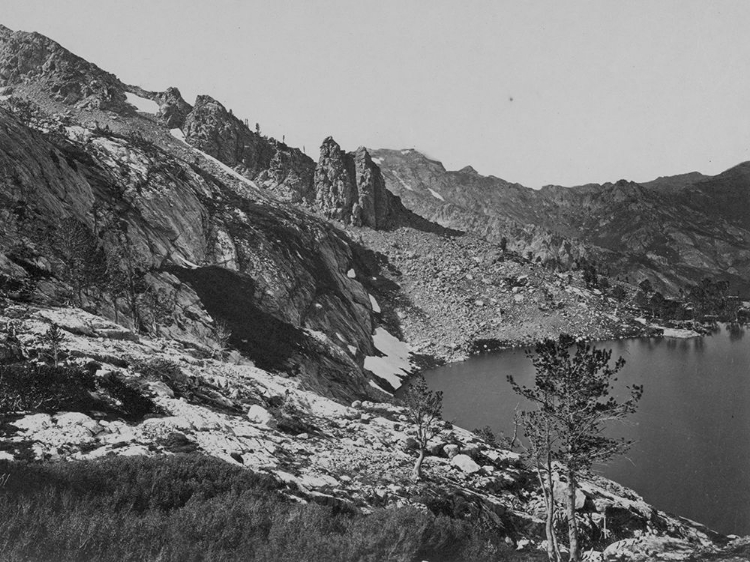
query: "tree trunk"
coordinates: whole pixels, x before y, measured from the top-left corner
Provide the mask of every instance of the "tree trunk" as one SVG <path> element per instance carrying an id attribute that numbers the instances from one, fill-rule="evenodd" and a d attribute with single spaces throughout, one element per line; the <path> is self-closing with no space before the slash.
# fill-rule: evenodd
<path id="1" fill-rule="evenodd" d="M 412 476 L 413 480 L 417 481 L 421 480 L 422 474 L 421 469 L 423 461 L 425 457 L 425 449 L 420 447 L 419 455 L 416 461 L 412 472 Z"/>
<path id="2" fill-rule="evenodd" d="M 556 535 L 554 529 L 555 498 L 554 491 L 554 481 L 552 473 L 551 458 L 548 455 L 547 462 L 547 477 L 549 492 L 549 508 L 547 514 L 546 528 L 547 538 L 549 542 L 548 551 L 548 556 L 550 551 L 553 553 L 550 559 L 558 562 L 562 562 Z"/>
<path id="3" fill-rule="evenodd" d="M 578 532 L 575 514 L 576 510 L 575 504 L 576 500 L 576 490 L 577 486 L 575 477 L 572 471 L 568 471 L 567 506 L 568 529 L 569 533 L 570 562 L 578 562 L 580 559 L 578 549 Z"/>

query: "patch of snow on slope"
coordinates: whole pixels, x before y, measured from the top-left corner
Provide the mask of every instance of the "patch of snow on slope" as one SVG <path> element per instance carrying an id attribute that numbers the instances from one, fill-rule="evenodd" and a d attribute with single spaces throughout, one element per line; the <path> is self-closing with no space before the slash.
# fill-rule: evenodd
<path id="1" fill-rule="evenodd" d="M 240 174 L 232 168 L 206 153 L 194 147 L 185 141 L 184 135 L 180 129 L 171 129 L 170 132 L 174 137 L 183 142 L 194 151 L 200 154 L 217 165 L 224 171 L 247 185 L 257 189 L 257 185 L 252 181 Z"/>
<path id="2" fill-rule="evenodd" d="M 385 355 L 381 357 L 369 356 L 365 358 L 364 367 L 391 384 L 396 389 L 402 385 L 402 379 L 409 375 L 412 369 L 410 358 L 410 352 L 407 344 L 393 336 L 383 328 L 377 328 L 373 337 L 373 342 L 377 350 Z"/>
<path id="3" fill-rule="evenodd" d="M 356 273 L 354 269 L 352 268 L 347 271 L 347 277 L 353 279 L 357 278 L 356 277 Z"/>
<path id="4" fill-rule="evenodd" d="M 140 112 L 152 114 L 157 114 L 159 110 L 159 105 L 155 102 L 149 99 L 138 96 L 129 92 L 125 92 L 127 103 L 135 107 Z"/>
<path id="5" fill-rule="evenodd" d="M 392 172 L 402 186 L 406 189 L 410 191 L 413 191 L 412 187 L 409 186 L 400 176 L 394 169 Z"/>
<path id="6" fill-rule="evenodd" d="M 368 293 L 372 308 L 375 313 L 380 313 L 381 311 L 379 305 L 373 295 L 369 294 Z"/>
<path id="7" fill-rule="evenodd" d="M 381 165 L 383 160 L 382 158 L 374 157 L 371 158 L 374 163 L 378 165 Z"/>
<path id="8" fill-rule="evenodd" d="M 405 149 L 407 150 L 403 150 L 402 149 L 401 154 L 409 154 L 411 151 L 411 149 Z"/>
<path id="9" fill-rule="evenodd" d="M 442 201 L 445 201 L 444 197 L 442 195 L 435 191 L 430 188 L 428 188 L 428 189 L 432 195 L 434 197 Z"/>

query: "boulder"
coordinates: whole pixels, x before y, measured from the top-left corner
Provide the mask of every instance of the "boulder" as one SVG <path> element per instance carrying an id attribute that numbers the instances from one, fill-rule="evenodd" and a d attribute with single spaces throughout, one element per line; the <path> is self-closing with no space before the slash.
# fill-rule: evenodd
<path id="1" fill-rule="evenodd" d="M 693 559 L 695 550 L 686 540 L 669 537 L 644 536 L 626 539 L 611 544 L 602 552 L 602 560 L 609 562 L 643 562 L 661 560 L 675 561 Z"/>
<path id="2" fill-rule="evenodd" d="M 463 454 L 456 454 L 451 460 L 451 465 L 455 466 L 465 473 L 472 474 L 480 471 L 482 468 L 467 455 Z"/>
<path id="3" fill-rule="evenodd" d="M 276 427 L 276 421 L 271 413 L 261 406 L 256 404 L 251 406 L 248 410 L 247 417 L 249 421 L 255 424 L 264 426 L 273 429 Z"/>
<path id="4" fill-rule="evenodd" d="M 441 441 L 437 441 L 439 442 L 434 442 L 429 444 L 427 449 L 429 454 L 433 456 L 440 456 L 445 454 L 444 451 L 445 443 Z"/>
<path id="5" fill-rule="evenodd" d="M 450 460 L 454 457 L 459 453 L 460 449 L 458 445 L 452 444 L 448 444 L 443 447 L 443 451 L 446 457 L 447 456 Z"/>
<path id="6" fill-rule="evenodd" d="M 418 450 L 419 448 L 419 443 L 415 438 L 411 437 L 406 437 L 400 442 L 399 446 L 401 450 L 405 451 Z"/>
<path id="7" fill-rule="evenodd" d="M 24 431 L 31 433 L 35 433 L 51 427 L 53 423 L 51 416 L 47 414 L 40 413 L 36 414 L 28 415 L 11 423 L 13 425 Z"/>
<path id="8" fill-rule="evenodd" d="M 173 390 L 167 385 L 163 382 L 159 381 L 149 383 L 149 386 L 154 395 L 161 397 L 168 398 L 174 398 L 175 395 Z"/>
<path id="9" fill-rule="evenodd" d="M 555 499 L 558 503 L 565 505 L 567 504 L 567 483 L 558 481 L 555 482 L 555 487 L 554 491 Z M 586 502 L 587 496 L 581 489 L 576 489 L 575 506 L 576 510 L 579 510 L 583 508 Z"/>

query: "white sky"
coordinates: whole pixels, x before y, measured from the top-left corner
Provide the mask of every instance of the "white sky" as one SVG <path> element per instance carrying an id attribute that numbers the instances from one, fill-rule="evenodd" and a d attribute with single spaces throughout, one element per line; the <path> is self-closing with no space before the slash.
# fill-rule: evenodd
<path id="1" fill-rule="evenodd" d="M 374 148 L 416 148 L 455 170 L 470 164 L 480 172 L 535 187 L 551 183 L 567 185 L 628 179 L 642 181 L 695 170 L 712 175 L 750 158 L 750 1 L 501 1 L 497 0 L 445 1 L 270 0 L 264 1 L 215 0 L 79 1 L 0 0 L 0 23 L 15 30 L 39 31 L 127 82 L 155 91 L 176 85 L 191 104 L 198 93 L 210 94 L 252 124 L 259 121 L 262 131 L 302 148 L 316 160 L 321 139 L 331 134 L 348 151 L 362 145 Z"/>

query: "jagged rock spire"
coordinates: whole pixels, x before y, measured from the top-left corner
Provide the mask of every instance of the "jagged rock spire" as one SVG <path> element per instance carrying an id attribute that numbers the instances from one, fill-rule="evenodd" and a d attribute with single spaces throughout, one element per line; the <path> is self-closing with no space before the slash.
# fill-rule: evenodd
<path id="1" fill-rule="evenodd" d="M 358 148 L 355 152 L 345 153 L 332 137 L 327 137 L 321 146 L 319 160 L 315 173 L 315 194 L 314 205 L 327 216 L 357 226 L 366 226 L 377 229 L 387 227 L 392 221 L 392 199 L 395 197 L 386 190 L 384 180 L 379 168 L 372 160 L 367 150 L 363 147 Z"/>

